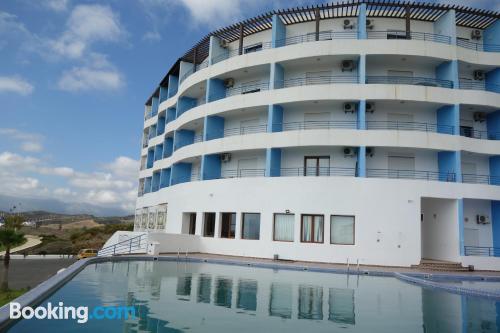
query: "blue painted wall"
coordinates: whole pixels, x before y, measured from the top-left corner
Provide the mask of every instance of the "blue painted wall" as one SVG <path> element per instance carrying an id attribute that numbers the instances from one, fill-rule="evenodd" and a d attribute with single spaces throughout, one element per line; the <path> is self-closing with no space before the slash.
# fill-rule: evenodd
<path id="1" fill-rule="evenodd" d="M 366 12 L 366 4 L 362 3 L 359 7 L 358 21 L 357 25 L 358 29 L 358 39 L 367 39 L 366 21 L 367 17 Z"/>
<path id="2" fill-rule="evenodd" d="M 204 120 L 204 126 L 205 130 L 203 134 L 204 138 L 204 141 L 213 140 L 213 139 L 222 138 L 224 135 L 224 127 L 225 121 L 223 117 L 217 116 L 207 116 Z"/>
<path id="3" fill-rule="evenodd" d="M 228 50 L 220 46 L 220 40 L 219 38 L 214 36 L 210 36 L 209 45 L 209 55 L 208 57 L 209 65 L 216 63 L 216 60 L 221 58 L 221 57 L 224 53 L 228 53 Z"/>
<path id="4" fill-rule="evenodd" d="M 269 105 L 268 108 L 268 126 L 267 131 L 270 132 L 278 132 L 282 131 L 283 127 L 283 107 L 279 105 Z"/>
<path id="5" fill-rule="evenodd" d="M 159 102 L 159 98 L 155 96 L 153 97 L 152 98 L 152 116 L 156 116 L 158 113 Z"/>
<path id="6" fill-rule="evenodd" d="M 145 179 L 144 186 L 144 193 L 149 193 L 151 192 L 152 178 L 153 177 L 148 177 Z"/>
<path id="7" fill-rule="evenodd" d="M 265 175 L 268 177 L 279 177 L 280 175 L 281 163 L 281 149 L 279 148 L 268 148 L 266 151 L 266 170 Z"/>
<path id="8" fill-rule="evenodd" d="M 461 161 L 461 157 L 460 152 L 454 151 L 442 151 L 438 153 L 438 169 L 440 173 L 439 180 L 444 181 L 450 180 L 451 174 L 455 174 L 455 182 L 462 182 Z"/>
<path id="9" fill-rule="evenodd" d="M 152 168 L 154 163 L 154 148 L 150 148 L 148 151 L 147 157 L 147 161 L 146 168 Z"/>
<path id="10" fill-rule="evenodd" d="M 500 45 L 500 20 L 496 20 L 493 24 L 491 24 L 488 28 L 484 30 L 483 36 L 484 48 L 485 51 L 493 51 L 498 49 L 498 45 Z M 490 47 L 488 46 L 491 45 Z"/>
<path id="11" fill-rule="evenodd" d="M 359 177 L 366 177 L 366 148 L 365 146 L 362 146 L 358 147 L 356 168 L 356 176 Z"/>
<path id="12" fill-rule="evenodd" d="M 284 84 L 284 70 L 283 66 L 277 63 L 271 63 L 270 66 L 270 89 L 276 89 L 283 88 Z"/>
<path id="13" fill-rule="evenodd" d="M 491 139 L 500 140 L 500 110 L 487 114 L 487 126 L 488 138 Z"/>
<path id="14" fill-rule="evenodd" d="M 171 156 L 173 152 L 173 138 L 171 137 L 167 137 L 164 141 L 164 145 L 163 158 L 166 158 Z"/>
<path id="15" fill-rule="evenodd" d="M 157 127 L 156 136 L 160 135 L 164 133 L 166 120 L 165 113 L 162 113 L 158 118 Z"/>
<path id="16" fill-rule="evenodd" d="M 151 189 L 152 192 L 155 192 L 159 190 L 160 186 L 160 178 L 161 172 L 159 171 L 153 173 Z"/>
<path id="17" fill-rule="evenodd" d="M 201 163 L 201 179 L 204 180 L 216 179 L 220 178 L 221 174 L 221 162 L 219 154 L 214 154 L 210 155 L 203 155 Z"/>
<path id="18" fill-rule="evenodd" d="M 160 103 L 168 99 L 168 87 L 160 85 L 159 100 Z"/>
<path id="19" fill-rule="evenodd" d="M 154 155 L 155 161 L 160 160 L 162 159 L 163 155 L 163 144 L 159 144 L 155 146 L 155 150 Z"/>
<path id="20" fill-rule="evenodd" d="M 360 55 L 359 59 L 358 60 L 358 80 L 359 84 L 365 84 L 366 82 L 366 55 Z"/>
<path id="21" fill-rule="evenodd" d="M 490 183 L 493 185 L 500 185 L 500 156 L 496 155 L 498 156 L 490 156 L 489 159 L 489 163 Z"/>
<path id="22" fill-rule="evenodd" d="M 459 88 L 458 60 L 452 60 L 450 61 L 446 61 L 437 66 L 435 70 L 436 77 L 437 79 L 446 80 L 452 81 L 454 90 Z"/>
<path id="23" fill-rule="evenodd" d="M 459 129 L 460 121 L 460 110 L 459 105 L 448 105 L 442 107 L 438 109 L 436 113 L 437 121 L 437 129 L 438 133 L 460 135 Z"/>
<path id="24" fill-rule="evenodd" d="M 436 21 L 434 23 L 434 29 L 435 33 L 441 35 L 448 36 L 452 39 L 450 41 L 452 45 L 456 44 L 456 15 L 454 10 L 449 10 Z"/>
<path id="25" fill-rule="evenodd" d="M 457 202 L 457 213 L 459 233 L 459 252 L 461 256 L 465 256 L 464 239 L 464 208 L 463 199 L 458 199 Z"/>
<path id="26" fill-rule="evenodd" d="M 189 182 L 191 178 L 191 170 L 192 166 L 191 163 L 177 163 L 172 166 L 171 177 L 171 185 L 179 184 L 180 183 Z"/>
<path id="27" fill-rule="evenodd" d="M 499 92 L 500 92 L 500 68 L 497 68 L 493 70 L 486 73 L 486 78 L 485 82 L 486 86 L 486 90 L 490 91 Z"/>
<path id="28" fill-rule="evenodd" d="M 166 124 L 167 124 L 172 121 L 176 119 L 176 109 L 174 108 L 168 108 L 166 112 Z"/>
<path id="29" fill-rule="evenodd" d="M 366 100 L 360 100 L 358 105 L 357 116 L 357 128 L 360 129 L 366 129 Z"/>
<path id="30" fill-rule="evenodd" d="M 492 224 L 493 246 L 493 247 L 497 247 L 500 248 L 500 201 L 491 201 L 491 209 L 492 219 L 491 217 Z"/>
<path id="31" fill-rule="evenodd" d="M 194 143 L 194 138 L 195 132 L 191 130 L 177 130 L 179 131 L 175 131 L 174 138 L 174 151 L 184 146 Z"/>
<path id="32" fill-rule="evenodd" d="M 182 114 L 197 105 L 197 100 L 193 98 L 187 97 L 180 97 L 177 103 L 177 107 L 176 109 L 177 111 L 176 118 L 177 118 Z"/>
<path id="33" fill-rule="evenodd" d="M 224 81 L 220 79 L 208 79 L 207 81 L 206 98 L 206 103 L 221 99 L 226 97 L 226 88 L 224 84 Z"/>
<path id="34" fill-rule="evenodd" d="M 168 90 L 167 94 L 168 98 L 169 98 L 173 96 L 177 93 L 178 89 L 179 82 L 178 77 L 173 75 L 169 75 L 168 80 Z"/>
<path id="35" fill-rule="evenodd" d="M 171 169 L 170 168 L 166 168 L 161 170 L 160 183 L 160 188 L 164 188 L 169 186 L 170 184 Z"/>
<path id="36" fill-rule="evenodd" d="M 281 20 L 278 15 L 274 14 L 272 18 L 272 47 L 274 48 L 282 46 L 286 45 L 284 40 L 286 37 L 286 27 Z"/>

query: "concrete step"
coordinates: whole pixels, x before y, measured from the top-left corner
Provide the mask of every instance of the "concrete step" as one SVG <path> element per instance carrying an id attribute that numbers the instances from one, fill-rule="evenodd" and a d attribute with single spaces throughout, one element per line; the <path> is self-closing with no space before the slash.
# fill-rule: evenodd
<path id="1" fill-rule="evenodd" d="M 448 271 L 468 271 L 468 267 L 464 267 L 459 263 L 441 261 L 433 260 L 422 260 L 420 264 L 418 265 L 413 265 L 410 267 L 423 270 Z"/>

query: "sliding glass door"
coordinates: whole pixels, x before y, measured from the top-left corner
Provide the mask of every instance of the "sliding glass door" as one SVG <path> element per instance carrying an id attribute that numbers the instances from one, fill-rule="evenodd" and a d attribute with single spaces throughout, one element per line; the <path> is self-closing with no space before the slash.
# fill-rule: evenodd
<path id="1" fill-rule="evenodd" d="M 328 176 L 330 168 L 330 156 L 305 156 L 304 159 L 304 176 Z"/>

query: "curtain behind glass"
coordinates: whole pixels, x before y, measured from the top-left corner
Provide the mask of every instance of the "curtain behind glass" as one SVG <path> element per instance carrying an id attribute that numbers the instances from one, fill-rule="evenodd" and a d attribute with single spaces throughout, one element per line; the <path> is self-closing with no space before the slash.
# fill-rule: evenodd
<path id="1" fill-rule="evenodd" d="M 333 215 L 335 216 L 331 216 L 331 243 L 338 244 L 354 244 L 354 216 L 337 216 Z"/>
<path id="2" fill-rule="evenodd" d="M 278 241 L 294 241 L 294 225 L 295 215 L 291 214 L 275 214 L 274 228 L 274 239 Z"/>
<path id="3" fill-rule="evenodd" d="M 323 216 L 315 216 L 314 219 L 314 237 L 313 241 L 316 242 L 323 242 L 323 228 L 324 220 Z"/>
<path id="4" fill-rule="evenodd" d="M 246 213 L 244 214 L 243 215 L 243 231 L 242 235 L 243 235 L 242 239 L 251 239 L 258 240 L 260 235 L 260 214 L 256 213 Z"/>
<path id="5" fill-rule="evenodd" d="M 302 241 L 305 242 L 311 242 L 312 229 L 313 217 L 311 216 L 303 215 L 302 218 Z"/>

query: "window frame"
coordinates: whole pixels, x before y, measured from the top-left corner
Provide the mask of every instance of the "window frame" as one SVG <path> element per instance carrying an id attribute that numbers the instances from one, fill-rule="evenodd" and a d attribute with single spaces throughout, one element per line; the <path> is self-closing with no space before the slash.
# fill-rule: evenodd
<path id="1" fill-rule="evenodd" d="M 261 218 L 261 213 L 255 212 L 242 212 L 241 215 L 241 224 L 240 239 L 245 240 L 260 240 L 260 234 Z M 258 236 L 259 236 L 257 239 L 249 238 L 244 238 L 244 231 L 245 215 L 248 214 L 255 214 L 259 215 L 259 232 Z"/>
<path id="2" fill-rule="evenodd" d="M 331 214 L 330 217 L 330 244 L 335 245 L 349 245 L 351 246 L 356 244 L 355 230 L 356 230 L 355 226 L 356 222 L 356 218 L 355 215 L 335 214 Z M 336 243 L 332 242 L 332 217 L 335 217 L 333 216 L 346 217 L 352 217 L 353 219 L 352 230 L 353 228 L 353 235 L 352 240 L 353 238 L 353 243 Z"/>
<path id="3" fill-rule="evenodd" d="M 317 155 L 319 156 L 307 155 L 309 156 L 304 156 L 303 167 L 303 176 L 311 176 L 316 177 L 321 176 L 320 164 L 320 160 L 325 159 L 323 160 L 328 160 L 328 166 L 329 164 L 328 171 L 328 176 L 330 172 L 331 158 L 329 155 Z M 307 172 L 307 160 L 316 160 L 315 173 L 315 175 L 308 175 Z M 310 214 L 306 214 L 304 215 L 308 215 Z"/>
<path id="4" fill-rule="evenodd" d="M 229 239 L 235 239 L 236 237 L 236 231 L 237 219 L 236 221 L 237 216 L 236 212 L 221 212 L 220 215 L 220 238 Z M 224 236 L 223 235 L 222 231 L 223 231 L 224 220 L 224 216 L 227 214 L 231 217 L 229 221 L 229 229 L 228 227 L 229 234 Z M 234 214 L 234 233 L 232 237 L 231 236 L 231 231 L 232 217 Z"/>
<path id="5" fill-rule="evenodd" d="M 276 237 L 275 223 L 276 221 L 276 215 L 289 215 L 294 217 L 294 221 L 293 226 L 295 231 L 295 214 L 293 213 L 273 213 L 273 241 L 280 242 L 282 242 L 293 243 L 295 239 L 295 236 L 294 239 L 289 241 L 287 240 L 277 240 Z"/>
<path id="6" fill-rule="evenodd" d="M 206 237 L 215 238 L 215 234 L 216 218 L 217 217 L 215 212 L 204 212 L 203 215 L 203 237 Z M 213 233 L 212 235 L 208 235 L 206 234 L 207 218 L 207 214 L 215 214 L 213 215 L 214 217 L 213 222 L 214 224 L 213 229 Z"/>
<path id="7" fill-rule="evenodd" d="M 196 226 L 197 214 L 195 213 L 189 213 L 189 217 L 188 234 L 191 235 L 195 235 L 196 233 Z"/>
<path id="8" fill-rule="evenodd" d="M 324 234 L 325 226 L 324 215 L 322 214 L 301 214 L 301 220 L 300 241 L 301 243 L 316 244 L 324 244 L 324 240 L 325 236 Z M 311 234 L 314 235 L 315 227 L 315 221 L 314 217 L 318 217 L 319 216 L 323 217 L 323 229 L 322 238 L 321 242 L 311 241 L 304 241 L 303 238 L 303 217 L 305 216 L 311 216 L 313 217 L 312 224 L 312 230 Z"/>

